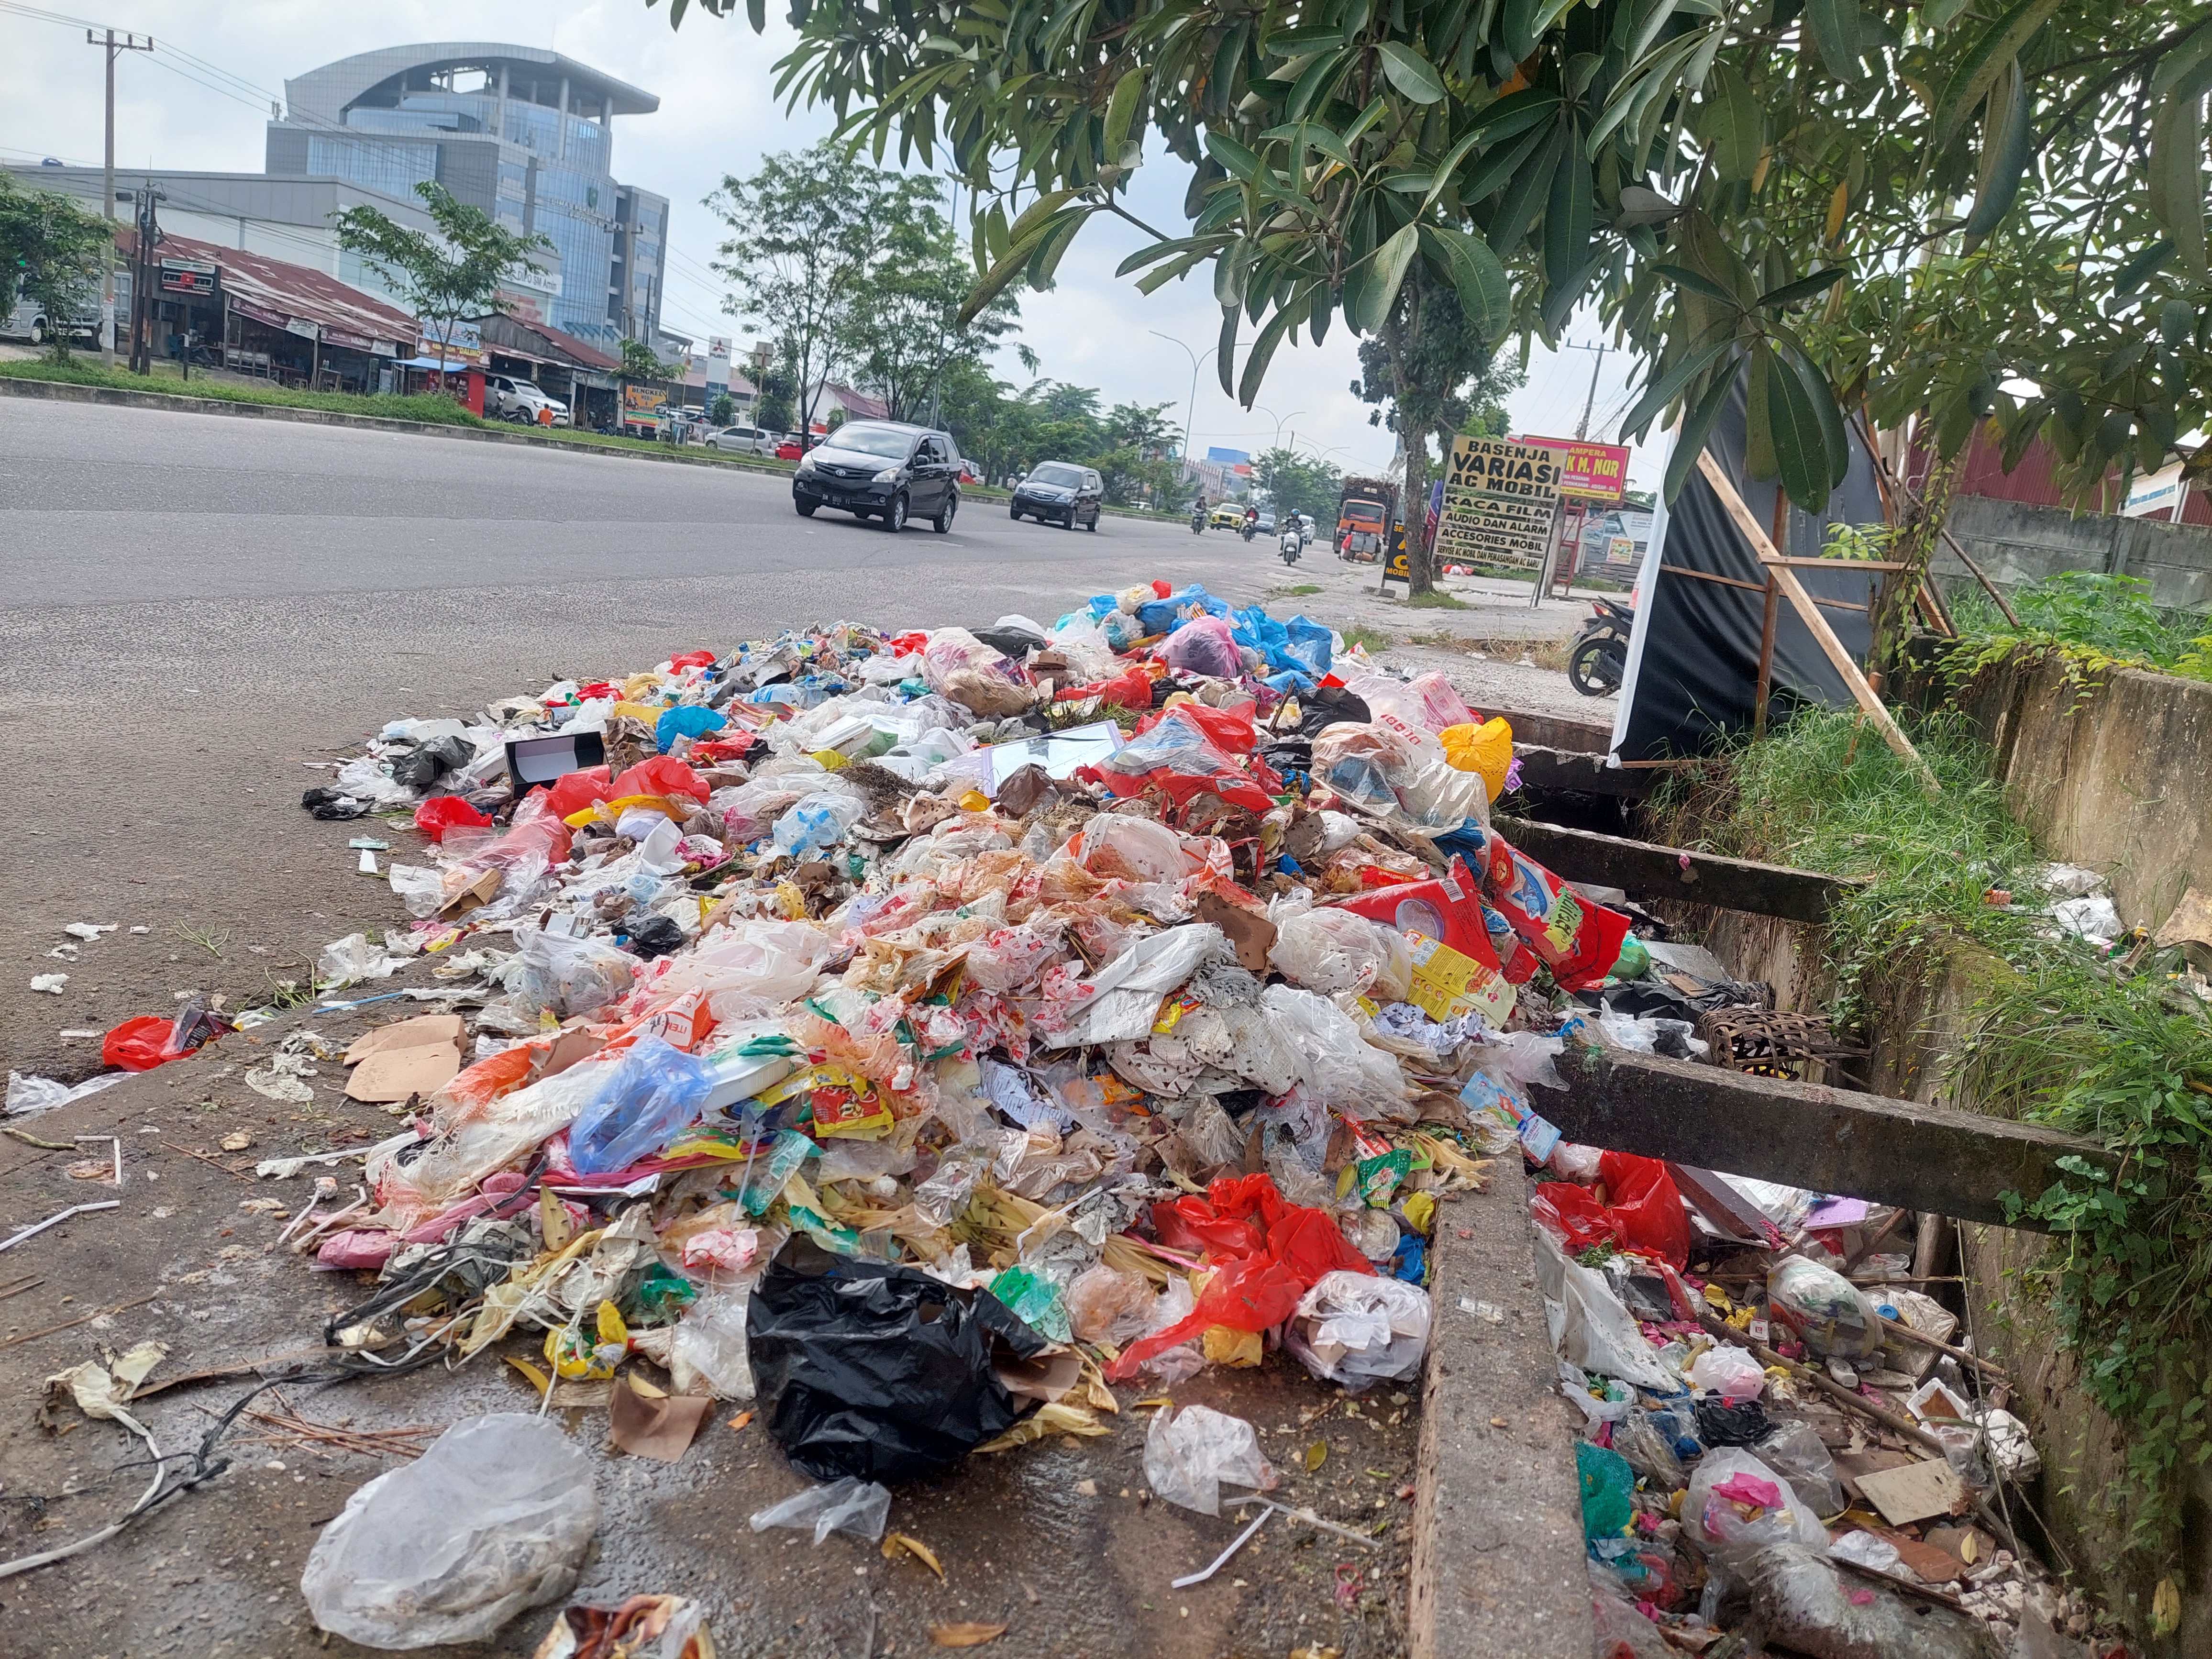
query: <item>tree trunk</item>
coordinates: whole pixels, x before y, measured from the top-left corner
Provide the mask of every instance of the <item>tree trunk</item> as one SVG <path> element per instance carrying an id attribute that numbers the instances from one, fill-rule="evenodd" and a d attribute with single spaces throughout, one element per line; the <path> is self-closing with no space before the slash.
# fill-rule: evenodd
<path id="1" fill-rule="evenodd" d="M 1912 631 L 1911 615 L 1934 553 L 1953 491 L 1957 463 L 1937 461 L 1931 467 L 1920 495 L 1898 527 L 1887 551 L 1889 558 L 1904 564 L 1905 569 L 1886 573 L 1874 603 L 1868 666 L 1893 680 L 1904 660 L 1905 647 Z"/>
<path id="2" fill-rule="evenodd" d="M 1403 436 L 1407 438 L 1401 515 L 1404 523 L 1409 574 L 1409 598 L 1434 592 L 1434 574 L 1427 542 L 1426 506 L 1429 491 L 1429 465 L 1425 434 L 1418 431 Z"/>

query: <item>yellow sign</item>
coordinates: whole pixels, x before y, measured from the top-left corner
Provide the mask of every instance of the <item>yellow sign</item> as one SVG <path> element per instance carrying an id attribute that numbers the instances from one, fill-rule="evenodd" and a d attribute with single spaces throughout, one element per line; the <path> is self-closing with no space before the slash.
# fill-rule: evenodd
<path id="1" fill-rule="evenodd" d="M 1392 580 L 1406 582 L 1410 586 L 1410 560 L 1407 545 L 1407 527 L 1401 523 L 1395 527 L 1382 579 L 1386 582 Z"/>
<path id="2" fill-rule="evenodd" d="M 1548 554 L 1569 453 L 1564 446 L 1462 436 L 1453 446 L 1436 539 L 1438 557 L 1540 570 Z"/>

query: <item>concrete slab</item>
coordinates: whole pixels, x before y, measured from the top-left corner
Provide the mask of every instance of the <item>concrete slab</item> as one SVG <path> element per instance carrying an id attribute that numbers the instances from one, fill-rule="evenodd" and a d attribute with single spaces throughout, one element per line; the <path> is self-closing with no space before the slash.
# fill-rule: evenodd
<path id="1" fill-rule="evenodd" d="M 1413 1659 L 1585 1659 L 1595 1649 L 1575 1453 L 1579 1417 L 1556 1389 L 1557 1368 L 1534 1275 L 1525 1184 L 1516 1157 L 1494 1166 L 1489 1192 L 1462 1195 L 1440 1211 L 1434 1252 L 1435 1324 L 1425 1388 L 1416 1498 L 1408 1650 Z"/>
<path id="2" fill-rule="evenodd" d="M 1821 926 L 1845 896 L 1870 884 L 1868 881 L 1677 848 L 1528 819 L 1502 820 L 1499 826 L 1516 848 L 1567 879 L 1620 887 L 1634 899 L 1678 898 L 1740 911 Z"/>

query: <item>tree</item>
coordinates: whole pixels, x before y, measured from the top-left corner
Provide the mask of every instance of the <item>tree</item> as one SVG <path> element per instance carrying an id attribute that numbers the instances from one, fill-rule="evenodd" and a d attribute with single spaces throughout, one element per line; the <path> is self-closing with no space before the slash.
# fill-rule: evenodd
<path id="1" fill-rule="evenodd" d="M 678 365 L 663 362 L 647 345 L 635 339 L 625 338 L 621 343 L 622 364 L 620 373 L 624 378 L 643 380 L 665 380 L 679 377 L 680 371 Z"/>
<path id="2" fill-rule="evenodd" d="M 2045 432 L 2069 452 L 2110 457 L 2198 427 L 2211 389 L 2203 106 L 2212 79 L 2212 21 L 2197 0 L 1902 0 L 1754 5 L 1311 0 L 1251 10 L 1183 1 L 880 11 L 866 0 L 813 0 L 793 11 L 799 38 L 778 70 L 793 100 L 834 107 L 845 137 L 952 171 L 974 189 L 979 305 L 1017 279 L 1047 285 L 1076 234 L 1100 213 L 1137 222 L 1154 240 L 1122 264 L 1146 292 L 1208 265 L 1222 309 L 1221 383 L 1249 405 L 1278 348 L 1343 321 L 1369 337 L 1383 333 L 1413 270 L 1455 293 L 1468 325 L 1490 343 L 1513 331 L 1555 342 L 1578 307 L 1591 302 L 1645 364 L 1645 390 L 1625 430 L 1681 416 L 1666 494 L 1677 490 L 1736 380 L 1751 377 L 1751 453 L 1802 507 L 1820 510 L 1849 459 L 1842 407 L 1930 411 L 1935 441 L 1954 448 L 1995 414 L 2011 444 Z M 1182 234 L 1142 223 L 1122 195 L 1149 149 L 1191 169 Z M 1944 313 L 1917 287 L 1924 265 L 1990 255 L 1979 304 Z M 1839 331 L 1859 284 L 1915 302 L 1875 331 Z M 2039 365 L 2034 393 L 2002 399 L 2014 363 Z M 736 0 L 698 0 L 723 16 Z"/>
<path id="3" fill-rule="evenodd" d="M 912 219 L 919 204 L 934 199 L 939 185 L 930 178 L 884 172 L 860 165 L 841 148 L 826 141 L 801 154 L 773 154 L 746 179 L 729 175 L 705 203 L 731 229 L 713 269 L 730 280 L 736 291 L 723 301 L 726 312 L 756 324 L 794 369 L 800 429 L 810 432 L 823 385 L 858 364 L 867 347 L 862 301 L 889 252 L 890 227 Z"/>
<path id="4" fill-rule="evenodd" d="M 1286 447 L 1267 450 L 1255 459 L 1254 468 L 1257 482 L 1276 509 L 1279 524 L 1284 513 L 1303 513 L 1334 526 L 1342 488 L 1342 471 L 1324 459 L 1301 455 Z"/>
<path id="5" fill-rule="evenodd" d="M 1014 327 L 1018 306 L 1012 295 L 1001 295 L 969 318 L 962 315 L 974 276 L 936 203 L 936 183 L 927 179 L 927 194 L 905 188 L 889 193 L 878 227 L 882 247 L 865 274 L 850 313 L 847 342 L 860 384 L 884 399 L 891 420 L 920 421 L 928 417 L 939 380 L 955 360 L 975 360 Z"/>
<path id="6" fill-rule="evenodd" d="M 735 405 L 730 393 L 723 392 L 714 397 L 708 410 L 708 419 L 712 424 L 726 427 L 733 422 Z"/>
<path id="7" fill-rule="evenodd" d="M 797 371 L 788 362 L 773 361 L 759 375 L 754 411 L 754 424 L 768 431 L 785 432 L 793 425 Z"/>
<path id="8" fill-rule="evenodd" d="M 399 288 L 442 354 L 451 348 L 460 320 L 507 310 L 497 296 L 498 287 L 532 253 L 554 248 L 548 237 L 510 233 L 479 209 L 456 200 L 441 184 L 423 180 L 414 187 L 434 222 L 434 233 L 401 227 L 373 206 L 354 206 L 334 215 L 339 246 L 374 264 Z"/>
<path id="9" fill-rule="evenodd" d="M 13 313 L 19 294 L 33 301 L 50 319 L 52 351 L 57 361 L 69 361 L 72 325 L 87 313 L 100 277 L 102 258 L 112 258 L 112 229 L 101 216 L 87 211 L 69 196 L 50 191 L 22 191 L 5 173 L 0 173 L 0 314 Z"/>

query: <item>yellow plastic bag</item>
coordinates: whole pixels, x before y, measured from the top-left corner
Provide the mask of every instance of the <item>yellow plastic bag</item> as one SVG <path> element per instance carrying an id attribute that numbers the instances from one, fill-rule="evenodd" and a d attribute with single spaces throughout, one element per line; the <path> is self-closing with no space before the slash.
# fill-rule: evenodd
<path id="1" fill-rule="evenodd" d="M 1439 734 L 1448 763 L 1455 769 L 1481 775 L 1491 801 L 1494 803 L 1504 790 L 1507 773 L 1514 756 L 1511 728 L 1504 719 L 1494 717 L 1479 726 L 1471 723 L 1449 727 Z"/>

